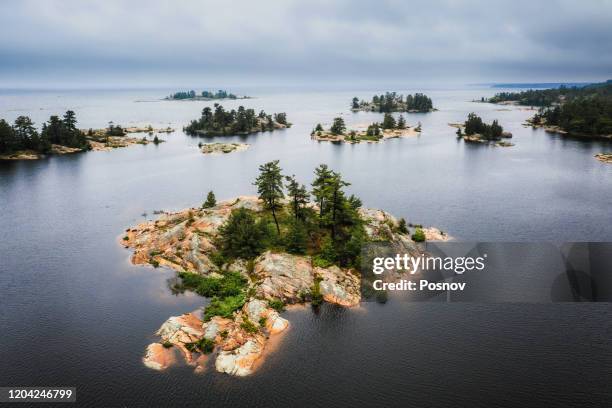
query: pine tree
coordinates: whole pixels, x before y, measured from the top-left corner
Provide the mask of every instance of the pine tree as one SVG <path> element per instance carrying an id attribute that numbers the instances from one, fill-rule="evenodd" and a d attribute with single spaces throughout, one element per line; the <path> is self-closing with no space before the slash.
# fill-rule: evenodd
<path id="1" fill-rule="evenodd" d="M 213 191 L 209 191 L 206 198 L 206 201 L 203 203 L 202 208 L 211 208 L 216 206 L 216 199 L 215 195 Z"/>
<path id="2" fill-rule="evenodd" d="M 280 229 L 276 214 L 276 210 L 280 207 L 280 201 L 284 196 L 281 169 L 279 166 L 279 160 L 274 160 L 276 161 L 269 162 L 259 167 L 260 174 L 257 178 L 254 184 L 258 187 L 258 194 L 260 199 L 264 201 L 266 208 L 270 210 L 272 213 L 278 234 L 280 235 Z"/>
<path id="3" fill-rule="evenodd" d="M 26 116 L 20 116 L 16 118 L 16 119 L 13 127 L 16 139 L 18 142 L 21 148 L 37 150 L 39 146 L 39 136 L 34 126 L 34 124 L 30 118 Z"/>
<path id="4" fill-rule="evenodd" d="M 7 123 L 4 119 L 0 119 L 0 154 L 10 153 L 15 150 L 19 150 L 20 147 L 17 141 L 14 130 L 9 123 Z"/>
<path id="5" fill-rule="evenodd" d="M 342 117 L 338 117 L 334 118 L 333 123 L 330 129 L 331 133 L 335 135 L 339 135 L 343 134 L 346 129 L 346 126 L 344 121 Z"/>
<path id="6" fill-rule="evenodd" d="M 384 130 L 385 129 L 394 129 L 396 126 L 396 122 L 393 116 L 389 113 L 385 113 L 382 126 Z"/>
<path id="7" fill-rule="evenodd" d="M 309 195 L 307 190 L 304 185 L 300 185 L 295 178 L 295 175 L 286 177 L 287 185 L 287 194 L 291 199 L 292 210 L 296 219 L 303 219 L 303 209 L 305 205 L 309 202 Z"/>
<path id="8" fill-rule="evenodd" d="M 312 195 L 314 196 L 315 200 L 319 207 L 319 216 L 322 220 L 323 215 L 326 211 L 326 204 L 327 192 L 326 190 L 330 179 L 333 173 L 326 164 L 320 164 L 315 170 L 315 179 L 312 183 Z"/>
<path id="9" fill-rule="evenodd" d="M 405 129 L 406 127 L 406 123 L 403 115 L 400 115 L 397 124 L 397 129 Z"/>
<path id="10" fill-rule="evenodd" d="M 305 254 L 307 247 L 307 234 L 306 229 L 304 225 L 300 220 L 295 219 L 289 224 L 289 228 L 285 240 L 285 245 L 288 252 L 295 254 Z"/>
<path id="11" fill-rule="evenodd" d="M 230 258 L 234 258 L 251 259 L 260 254 L 264 248 L 264 241 L 265 233 L 261 223 L 256 222 L 255 218 L 251 211 L 244 208 L 240 208 L 232 211 L 227 221 L 219 229 L 219 235 L 217 239 L 216 245 L 224 256 Z"/>

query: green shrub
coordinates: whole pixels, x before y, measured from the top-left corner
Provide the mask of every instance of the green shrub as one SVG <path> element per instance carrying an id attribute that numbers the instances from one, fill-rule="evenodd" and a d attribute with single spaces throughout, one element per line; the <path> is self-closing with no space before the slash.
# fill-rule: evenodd
<path id="1" fill-rule="evenodd" d="M 328 261 L 332 263 L 336 260 L 337 255 L 332 241 L 330 237 L 326 236 L 321 240 L 320 256 Z"/>
<path id="2" fill-rule="evenodd" d="M 209 321 L 212 317 L 217 316 L 228 318 L 232 317 L 234 311 L 235 311 L 243 306 L 245 302 L 245 298 L 243 294 L 240 294 L 235 296 L 229 296 L 224 298 L 214 297 L 204 311 L 204 321 Z"/>
<path id="3" fill-rule="evenodd" d="M 129 239 L 129 237 L 128 236 L 124 236 L 123 239 L 124 241 L 128 241 Z"/>
<path id="4" fill-rule="evenodd" d="M 172 343 L 168 341 L 164 341 L 162 344 L 163 347 L 167 349 L 167 348 L 171 348 L 173 345 Z"/>
<path id="5" fill-rule="evenodd" d="M 185 343 L 185 346 L 189 352 L 200 352 L 204 354 L 210 354 L 214 349 L 215 344 L 214 341 L 206 338 L 202 338 L 192 343 Z"/>
<path id="6" fill-rule="evenodd" d="M 405 219 L 404 218 L 400 218 L 398 225 L 398 232 L 403 234 L 407 234 L 408 232 L 407 224 Z"/>
<path id="7" fill-rule="evenodd" d="M 417 228 L 413 234 L 412 235 L 412 240 L 416 242 L 424 242 L 426 238 L 425 239 L 425 234 L 423 230 L 421 228 Z"/>
<path id="8" fill-rule="evenodd" d="M 285 305 L 283 301 L 279 299 L 272 299 L 268 301 L 268 306 L 280 313 L 281 312 L 285 310 Z"/>
<path id="9" fill-rule="evenodd" d="M 263 224 L 256 221 L 253 212 L 244 208 L 240 208 L 232 211 L 227 221 L 219 229 L 219 236 L 217 244 L 224 256 L 229 259 L 233 258 L 252 259 L 261 253 L 265 247 L 263 242 L 267 235 Z"/>
<path id="10" fill-rule="evenodd" d="M 213 264 L 221 268 L 227 261 L 223 255 L 220 251 L 216 251 L 209 254 L 209 258 Z"/>
<path id="11" fill-rule="evenodd" d="M 194 273 L 186 272 L 182 272 L 178 274 L 181 279 L 183 288 L 194 291 L 202 296 L 209 297 L 220 297 L 235 296 L 241 294 L 245 288 L 247 283 L 245 278 L 237 272 L 227 272 L 223 274 L 222 278 L 205 277 Z"/>
<path id="12" fill-rule="evenodd" d="M 249 319 L 245 317 L 244 321 L 240 324 L 240 327 L 247 332 L 253 334 L 257 333 L 259 330 L 256 325 L 252 323 Z"/>
<path id="13" fill-rule="evenodd" d="M 259 323 L 260 327 L 265 328 L 267 320 L 267 318 L 262 316 L 259 320 Z"/>
<path id="14" fill-rule="evenodd" d="M 214 349 L 215 344 L 214 341 L 203 337 L 199 341 L 198 339 L 197 345 L 200 351 L 205 354 L 210 354 Z"/>
<path id="15" fill-rule="evenodd" d="M 313 257 L 312 262 L 313 266 L 316 267 L 326 268 L 334 264 L 331 262 L 325 259 L 318 255 Z"/>
<path id="16" fill-rule="evenodd" d="M 317 276 L 314 280 L 314 283 L 311 289 L 311 302 L 312 306 L 316 307 L 321 305 L 323 301 L 323 297 L 320 290 L 320 283 L 322 280 L 322 278 Z"/>
<path id="17" fill-rule="evenodd" d="M 287 252 L 294 254 L 304 254 L 307 248 L 307 234 L 306 229 L 302 222 L 294 219 L 289 225 L 288 231 L 285 237 L 285 245 Z"/>

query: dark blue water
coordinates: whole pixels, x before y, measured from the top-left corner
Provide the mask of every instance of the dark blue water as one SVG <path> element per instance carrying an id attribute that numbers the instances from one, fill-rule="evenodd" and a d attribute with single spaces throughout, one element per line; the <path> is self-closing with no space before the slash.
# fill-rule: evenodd
<path id="1" fill-rule="evenodd" d="M 416 406 L 513 406 L 526 402 L 551 406 L 604 405 L 612 396 L 611 307 L 607 304 L 480 304 L 410 303 L 366 304 L 354 311 L 325 306 L 319 315 L 307 309 L 285 312 L 292 325 L 254 376 L 240 379 L 217 373 L 212 368 L 198 376 L 188 367 L 177 367 L 161 373 L 146 369 L 140 361 L 146 345 L 156 338 L 152 335 L 168 316 L 191 311 L 203 304 L 201 297 L 171 294 L 166 282 L 174 275 L 168 270 L 131 266 L 128 252 L 116 243 L 125 228 L 152 216 L 155 209 L 173 210 L 198 205 L 212 188 L 220 199 L 255 192 L 252 183 L 260 163 L 279 158 L 285 171 L 309 183 L 314 166 L 324 162 L 342 173 L 367 206 L 383 208 L 416 223 L 438 226 L 457 238 L 474 241 L 611 241 L 612 167 L 594 160 L 593 154 L 612 150 L 611 144 L 570 140 L 521 126 L 533 112 L 468 102 L 494 92 L 488 89 L 428 90 L 439 112 L 408 115 L 408 124 L 423 123 L 421 137 L 391 140 L 380 144 L 337 145 L 312 141 L 308 135 L 316 122 L 328 123 L 341 113 L 349 124 L 362 124 L 381 119 L 376 113 L 349 113 L 348 104 L 353 96 L 368 97 L 372 91 L 324 92 L 248 90 L 256 99 L 224 103 L 227 107 L 242 104 L 271 112 L 286 111 L 294 126 L 289 130 L 231 139 L 252 144 L 248 151 L 221 156 L 201 155 L 197 140 L 178 131 L 165 137 L 167 143 L 22 162 L 0 163 L 0 385 L 76 385 L 79 406 L 276 406 L 287 405 Z M 0 96 L 0 116 L 10 120 L 27 113 L 39 124 L 50 116 L 73 108 L 83 128 L 104 126 L 110 120 L 123 125 L 183 126 L 210 102 L 158 102 L 168 91 L 139 91 L 3 92 Z M 512 148 L 464 145 L 446 124 L 463 120 L 473 110 L 488 120 L 495 118 L 514 135 Z"/>

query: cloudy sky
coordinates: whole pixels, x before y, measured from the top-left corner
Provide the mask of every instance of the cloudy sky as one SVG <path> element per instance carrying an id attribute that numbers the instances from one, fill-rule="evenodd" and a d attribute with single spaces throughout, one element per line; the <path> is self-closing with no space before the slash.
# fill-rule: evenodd
<path id="1" fill-rule="evenodd" d="M 371 1 L 315 0 L 173 1 L 151 0 L 142 1 L 2 0 L 0 4 L 0 87 L 59 86 L 104 86 L 193 85 L 202 83 L 251 84 L 270 82 L 318 82 L 323 83 L 392 81 L 410 83 L 462 83 L 538 81 L 588 81 L 612 78 L 612 1 L 603 0 L 577 1 L 551 1 L 435 0 L 417 1 L 383 0 Z"/>

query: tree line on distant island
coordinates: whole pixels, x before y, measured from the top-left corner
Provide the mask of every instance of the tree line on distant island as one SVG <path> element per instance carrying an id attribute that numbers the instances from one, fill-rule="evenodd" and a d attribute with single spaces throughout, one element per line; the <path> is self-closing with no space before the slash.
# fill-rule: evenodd
<path id="1" fill-rule="evenodd" d="M 183 128 L 185 132 L 192 135 L 221 135 L 244 134 L 254 133 L 262 131 L 270 131 L 279 128 L 288 127 L 291 125 L 287 121 L 286 113 L 275 113 L 271 115 L 262 110 L 257 115 L 254 109 L 247 109 L 243 106 L 227 111 L 220 104 L 214 103 L 214 111 L 209 107 L 205 107 L 202 111 L 201 117 L 196 120 L 192 120 L 190 124 Z"/>
<path id="2" fill-rule="evenodd" d="M 8 154 L 19 151 L 28 150 L 43 154 L 49 153 L 53 145 L 58 145 L 86 150 L 90 148 L 89 144 L 84 133 L 75 127 L 77 122 L 75 113 L 69 109 L 62 118 L 55 115 L 51 116 L 48 122 L 44 123 L 40 132 L 35 128 L 34 123 L 28 116 L 21 116 L 17 117 L 12 126 L 2 118 L 0 121 L 0 154 Z"/>
<path id="3" fill-rule="evenodd" d="M 178 100 L 187 99 L 194 99 L 198 98 L 207 99 L 240 99 L 236 94 L 230 93 L 225 90 L 211 91 L 203 90 L 199 95 L 193 90 L 188 91 L 182 91 L 176 92 L 169 96 L 168 99 L 174 99 Z"/>
<path id="4" fill-rule="evenodd" d="M 603 136 L 612 135 L 612 79 L 605 82 L 579 87 L 568 87 L 562 86 L 556 89 L 532 90 L 514 93 L 506 92 L 497 94 L 486 101 L 496 103 L 506 101 L 513 101 L 521 105 L 541 107 L 539 111 L 531 120 L 532 125 L 557 126 L 567 132 L 580 136 Z"/>
<path id="5" fill-rule="evenodd" d="M 382 113 L 399 112 L 429 112 L 433 110 L 433 105 L 432 101 L 428 96 L 421 93 L 409 94 L 405 96 L 392 92 L 388 92 L 380 95 L 374 95 L 370 101 L 364 100 L 360 100 L 356 97 L 353 98 L 351 106 L 352 110 L 360 110 L 373 111 Z"/>

